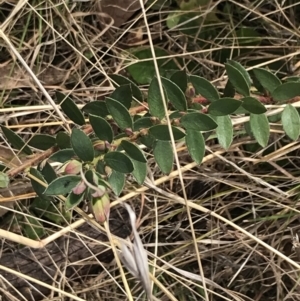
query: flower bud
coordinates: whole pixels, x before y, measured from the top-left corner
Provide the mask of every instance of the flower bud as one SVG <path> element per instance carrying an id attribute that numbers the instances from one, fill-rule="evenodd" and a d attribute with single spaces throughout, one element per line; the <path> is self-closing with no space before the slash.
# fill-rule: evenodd
<path id="1" fill-rule="evenodd" d="M 107 193 L 106 193 L 101 197 L 96 197 L 98 198 L 93 197 L 92 200 L 92 207 L 94 216 L 96 220 L 97 221 L 101 224 L 108 220 L 110 211 L 110 202 L 109 197 Z"/>
<path id="2" fill-rule="evenodd" d="M 196 92 L 195 93 L 195 89 L 191 83 L 188 83 L 188 84 L 185 94 L 188 98 L 190 98 L 194 97 Z"/>
<path id="3" fill-rule="evenodd" d="M 83 182 L 85 181 L 83 181 L 79 182 L 73 189 L 72 192 L 77 195 L 81 194 L 85 191 L 86 187 L 85 183 Z"/>
<path id="4" fill-rule="evenodd" d="M 64 172 L 67 174 L 74 174 L 74 175 L 79 173 L 82 167 L 82 163 L 76 160 L 72 160 L 68 162 L 65 167 Z"/>

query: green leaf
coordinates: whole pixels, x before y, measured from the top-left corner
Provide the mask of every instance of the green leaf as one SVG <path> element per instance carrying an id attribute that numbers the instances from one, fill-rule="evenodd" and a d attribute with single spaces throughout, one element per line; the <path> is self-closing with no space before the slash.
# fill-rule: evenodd
<path id="1" fill-rule="evenodd" d="M 223 97 L 229 97 L 233 98 L 235 95 L 235 89 L 231 82 L 229 81 L 231 80 L 228 80 L 225 86 L 223 93 Z"/>
<path id="2" fill-rule="evenodd" d="M 241 106 L 242 102 L 233 98 L 222 98 L 220 99 L 215 101 L 210 104 L 208 108 L 208 113 L 215 116 L 223 116 L 228 115 L 233 113 Z"/>
<path id="3" fill-rule="evenodd" d="M 240 29 L 236 31 L 237 41 L 239 45 L 255 46 L 259 45 L 262 40 L 262 39 L 257 31 L 256 31 L 251 27 L 241 27 Z"/>
<path id="4" fill-rule="evenodd" d="M 58 151 L 49 157 L 49 161 L 50 160 L 54 162 L 57 162 L 64 163 L 69 160 L 75 157 L 75 154 L 73 149 L 65 149 Z"/>
<path id="5" fill-rule="evenodd" d="M 100 185 L 99 184 L 99 180 L 100 180 L 97 175 L 93 170 L 90 169 L 85 172 L 85 177 L 87 181 L 88 182 L 93 185 L 96 186 Z"/>
<path id="6" fill-rule="evenodd" d="M 250 114 L 250 125 L 252 133 L 256 140 L 262 147 L 266 147 L 268 143 L 270 131 L 269 123 L 267 117 L 263 114 L 258 115 L 256 114 Z"/>
<path id="7" fill-rule="evenodd" d="M 64 149 L 71 148 L 71 144 L 70 137 L 67 133 L 63 132 L 58 132 L 58 134 L 56 136 L 56 143 L 60 149 Z"/>
<path id="8" fill-rule="evenodd" d="M 9 184 L 10 181 L 8 175 L 7 177 L 6 173 L 0 172 L 0 188 L 7 188 Z"/>
<path id="9" fill-rule="evenodd" d="M 93 145 L 90 139 L 83 131 L 79 129 L 74 128 L 72 129 L 71 138 L 71 144 L 73 149 L 75 153 L 79 158 L 80 159 L 85 162 L 92 162 L 94 158 L 94 152 Z"/>
<path id="10" fill-rule="evenodd" d="M 288 137 L 295 141 L 299 138 L 300 130 L 300 120 L 299 115 L 297 109 L 293 106 L 289 104 L 285 107 L 285 108 L 282 113 L 282 117 L 281 117 L 283 128 Z"/>
<path id="11" fill-rule="evenodd" d="M 139 185 L 141 185 L 144 183 L 147 173 L 147 164 L 142 162 L 131 159 L 132 163 L 133 163 L 134 169 L 132 173 L 133 176 Z"/>
<path id="12" fill-rule="evenodd" d="M 66 175 L 68 176 L 63 176 L 56 179 L 50 183 L 44 192 L 44 195 L 51 195 L 55 196 L 59 195 L 63 195 L 67 194 L 71 192 L 73 188 L 75 188 L 77 184 L 81 181 L 81 177 L 80 176 L 72 175 Z"/>
<path id="13" fill-rule="evenodd" d="M 99 139 L 103 141 L 108 141 L 110 144 L 113 140 L 113 131 L 110 125 L 104 118 L 97 116 L 93 115 L 89 115 L 89 120 L 92 127 L 95 133 Z"/>
<path id="14" fill-rule="evenodd" d="M 80 194 L 76 194 L 72 192 L 71 192 L 66 199 L 65 206 L 66 210 L 68 210 L 74 208 L 83 201 L 85 194 L 85 190 L 84 192 Z"/>
<path id="15" fill-rule="evenodd" d="M 132 53 L 136 58 L 140 60 L 140 61 L 127 67 L 127 70 L 134 80 L 136 82 L 139 84 L 149 84 L 156 73 L 153 61 L 152 50 L 148 47 L 138 47 L 133 49 Z M 165 50 L 161 48 L 155 47 L 155 52 L 156 58 L 163 57 L 167 57 L 163 59 L 157 59 L 157 62 L 161 77 L 162 76 L 166 76 L 170 70 L 179 70 L 178 66 L 172 58 L 170 60 L 170 54 Z"/>
<path id="16" fill-rule="evenodd" d="M 132 98 L 132 96 L 131 85 L 129 84 L 125 85 L 123 85 L 119 87 L 117 87 L 110 97 L 115 100 L 119 101 L 121 103 L 129 110 L 131 106 Z"/>
<path id="17" fill-rule="evenodd" d="M 154 157 L 156 162 L 161 170 L 164 174 L 169 174 L 171 171 L 173 166 L 174 156 L 172 147 L 170 143 L 171 142 L 157 140 L 159 141 L 155 142 L 153 150 Z"/>
<path id="18" fill-rule="evenodd" d="M 56 140 L 55 137 L 49 135 L 43 134 L 34 134 L 34 136 L 29 140 L 28 145 L 37 149 L 44 150 L 46 150 L 50 148 L 56 144 Z"/>
<path id="19" fill-rule="evenodd" d="M 121 173 L 131 173 L 134 169 L 133 164 L 129 157 L 126 155 L 120 152 L 116 151 L 112 151 L 105 154 L 104 159 L 106 164 L 112 169 Z"/>
<path id="20" fill-rule="evenodd" d="M 187 130 L 185 139 L 187 148 L 189 153 L 191 157 L 197 164 L 201 164 L 202 161 L 205 153 L 205 142 L 202 133 L 198 131 L 192 130 Z"/>
<path id="21" fill-rule="evenodd" d="M 217 128 L 217 123 L 209 116 L 199 112 L 194 112 L 186 114 L 182 117 L 180 121 L 181 123 L 186 129 L 200 131 L 209 131 L 214 129 Z"/>
<path id="22" fill-rule="evenodd" d="M 43 162 L 38 165 L 38 172 L 39 170 L 46 181 L 48 183 L 49 183 L 56 179 L 57 177 L 56 173 L 51 165 L 47 162 L 44 164 Z"/>
<path id="23" fill-rule="evenodd" d="M 140 118 L 134 122 L 133 126 L 133 130 L 136 131 L 138 131 L 142 129 L 148 128 L 152 126 L 153 126 L 153 122 L 151 117 L 142 117 Z"/>
<path id="24" fill-rule="evenodd" d="M 298 76 L 293 76 L 285 78 L 285 81 L 290 82 L 290 81 L 295 82 L 300 82 L 300 77 Z"/>
<path id="25" fill-rule="evenodd" d="M 162 120 L 165 116 L 165 111 L 162 97 L 160 91 L 158 83 L 158 78 L 154 77 L 150 84 L 148 91 L 148 98 L 147 100 L 149 108 L 149 111 L 151 115 L 156 117 Z"/>
<path id="26" fill-rule="evenodd" d="M 216 132 L 219 143 L 224 149 L 228 149 L 230 146 L 233 140 L 233 127 L 232 122 L 229 116 L 217 116 L 215 119 L 218 125 Z"/>
<path id="27" fill-rule="evenodd" d="M 267 110 L 264 105 L 255 98 L 251 97 L 246 97 L 242 99 L 241 98 L 242 103 L 242 107 L 248 111 L 249 112 L 255 114 L 262 114 L 266 112 Z"/>
<path id="28" fill-rule="evenodd" d="M 70 97 L 67 97 L 63 94 L 59 92 L 56 92 L 56 98 L 57 100 L 60 104 L 63 111 L 74 123 L 79 125 L 81 126 L 85 124 L 85 120 L 83 115 L 79 108 L 77 106 Z"/>
<path id="29" fill-rule="evenodd" d="M 147 161 L 144 155 L 144 154 L 140 148 L 136 145 L 126 140 L 122 140 L 121 145 L 124 150 L 125 150 L 129 157 L 137 161 L 146 163 Z"/>
<path id="30" fill-rule="evenodd" d="M 187 88 L 187 75 L 185 71 L 184 70 L 180 70 L 175 72 L 174 72 L 171 77 L 170 80 L 180 88 L 183 93 L 185 93 Z"/>
<path id="31" fill-rule="evenodd" d="M 39 218 L 45 218 L 50 221 L 56 224 L 57 225 L 61 225 L 65 224 L 66 220 L 70 220 L 70 216 L 69 214 L 65 212 L 64 208 L 60 208 L 60 214 L 57 214 L 57 207 L 50 201 L 45 201 L 45 195 L 43 200 L 41 197 L 36 197 L 30 206 L 30 210 L 32 210 L 36 213 Z M 46 197 L 52 200 L 52 197 Z"/>
<path id="32" fill-rule="evenodd" d="M 172 13 L 168 14 L 166 22 L 167 27 L 170 29 L 171 29 L 178 25 L 180 21 L 181 17 L 181 13 L 175 12 L 176 13 Z"/>
<path id="33" fill-rule="evenodd" d="M 274 74 L 265 69 L 261 68 L 256 68 L 252 70 L 256 78 L 262 87 L 271 93 L 279 86 L 281 85 L 281 82 L 279 78 Z"/>
<path id="34" fill-rule="evenodd" d="M 122 191 L 125 184 L 125 174 L 123 173 L 118 172 L 114 170 L 113 170 L 108 179 L 108 181 L 112 189 L 115 194 L 115 195 L 119 196 Z"/>
<path id="35" fill-rule="evenodd" d="M 236 91 L 244 96 L 248 96 L 250 95 L 250 91 L 247 80 L 245 78 L 241 72 L 238 69 L 231 65 L 227 63 L 225 65 L 226 71 L 228 75 L 230 81 L 234 87 Z"/>
<path id="36" fill-rule="evenodd" d="M 190 81 L 194 87 L 197 95 L 198 94 L 199 94 L 207 99 L 208 101 L 213 102 L 219 99 L 220 98 L 219 94 L 217 90 L 209 81 L 202 77 L 196 76 L 195 77 L 194 75 L 189 77 Z"/>
<path id="37" fill-rule="evenodd" d="M 139 143 L 143 144 L 149 148 L 153 148 L 153 145 L 156 139 L 152 135 L 148 134 L 149 135 L 143 135 L 139 137 Z"/>
<path id="38" fill-rule="evenodd" d="M 119 127 L 122 129 L 132 128 L 133 122 L 129 112 L 125 106 L 119 102 L 115 100 L 110 98 L 106 98 L 106 103 L 108 110 Z"/>
<path id="39" fill-rule="evenodd" d="M 237 62 L 232 60 L 228 60 L 227 63 L 228 64 L 232 66 L 238 70 L 243 76 L 247 83 L 249 90 L 252 84 L 252 80 L 248 72 L 241 64 Z"/>
<path id="40" fill-rule="evenodd" d="M 180 87 L 168 79 L 163 77 L 161 78 L 163 86 L 167 95 L 167 98 L 174 108 L 180 111 L 186 111 L 187 109 L 187 102 L 184 94 L 180 88 Z"/>
<path id="41" fill-rule="evenodd" d="M 31 167 L 30 170 L 30 174 L 36 178 L 41 182 L 34 180 L 36 179 L 30 178 L 31 184 L 32 187 L 36 194 L 44 201 L 50 202 L 52 198 L 48 197 L 44 195 L 44 192 L 47 186 L 47 183 L 41 173 L 36 169 Z M 45 183 L 45 185 L 43 185 L 39 182 Z"/>
<path id="42" fill-rule="evenodd" d="M 8 141 L 8 142 L 12 144 L 12 146 L 18 150 L 20 150 L 24 153 L 28 155 L 31 155 L 32 153 L 31 149 L 27 146 L 20 136 L 15 133 L 11 130 L 5 127 L 6 126 L 1 126 L 1 128 L 3 132 L 4 135 Z"/>
<path id="43" fill-rule="evenodd" d="M 94 102 L 87 103 L 82 109 L 85 113 L 90 114 L 97 116 L 99 116 L 105 118 L 109 113 L 107 109 L 106 104 L 104 101 L 92 101 Z"/>
<path id="44" fill-rule="evenodd" d="M 27 237 L 34 240 L 40 240 L 46 233 L 46 232 L 42 224 L 35 218 L 33 213 L 31 211 L 31 216 L 28 216 L 24 217 L 25 221 L 24 225 L 22 227 L 22 231 L 26 237 Z"/>
<path id="45" fill-rule="evenodd" d="M 185 114 L 179 111 L 173 111 L 169 116 L 170 120 L 174 119 L 178 119 L 185 115 Z M 191 109 L 189 109 L 188 112 L 195 112 L 195 110 Z"/>
<path id="46" fill-rule="evenodd" d="M 154 137 L 159 140 L 167 141 L 171 141 L 171 139 L 168 126 L 166 125 L 155 125 L 149 129 L 149 133 Z M 186 134 L 179 129 L 179 128 L 172 126 L 172 130 L 175 142 L 177 140 L 178 140 L 182 139 L 185 135 Z"/>
<path id="47" fill-rule="evenodd" d="M 125 85 L 130 85 L 132 91 L 132 95 L 138 100 L 142 102 L 144 99 L 143 93 L 141 91 L 136 84 L 127 78 L 121 75 L 115 74 L 111 74 L 110 77 L 115 83 L 113 83 L 115 87 L 119 87 L 118 86 L 114 84 L 116 83 L 120 86 Z"/>
<path id="48" fill-rule="evenodd" d="M 280 102 L 284 102 L 293 98 L 300 95 L 300 82 L 286 82 L 274 89 L 272 93 L 271 92 L 273 99 Z"/>

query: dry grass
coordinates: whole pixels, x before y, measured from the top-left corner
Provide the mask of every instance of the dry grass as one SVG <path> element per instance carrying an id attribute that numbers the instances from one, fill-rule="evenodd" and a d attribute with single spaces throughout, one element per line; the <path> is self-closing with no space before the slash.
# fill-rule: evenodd
<path id="1" fill-rule="evenodd" d="M 241 300 L 245 301 L 274 300 L 300 300 L 299 271 L 299 217 L 298 186 L 299 142 L 289 142 L 278 124 L 271 124 L 272 140 L 268 148 L 251 151 L 255 141 L 237 135 L 230 149 L 223 151 L 212 137 L 208 142 L 206 156 L 201 167 L 192 162 L 184 145 L 176 145 L 177 160 L 171 175 L 163 176 L 155 165 L 151 152 L 147 153 L 150 167 L 147 183 L 139 189 L 129 177 L 123 195 L 119 198 L 112 197 L 112 208 L 128 200 L 142 214 L 139 220 L 139 232 L 148 254 L 150 270 L 155 279 L 153 290 L 154 300 Z M 0 75 L 1 97 L 0 119 L 3 125 L 15 130 L 27 142 L 35 133 L 47 133 L 53 135 L 62 130 L 68 131 L 73 124 L 60 115 L 59 107 L 50 100 L 58 90 L 71 95 L 80 108 L 86 103 L 109 95 L 114 90 L 107 74 L 117 73 L 127 75 L 126 68 L 137 61 L 128 51 L 132 46 L 153 44 L 168 50 L 169 58 L 175 58 L 182 68 L 193 62 L 192 74 L 201 75 L 214 82 L 220 88 L 224 87 L 224 68 L 222 62 L 217 61 L 221 49 L 251 69 L 258 66 L 268 66 L 281 77 L 297 71 L 300 33 L 298 17 L 300 6 L 296 1 L 220 1 L 209 1 L 210 10 L 216 6 L 221 10 L 227 3 L 233 10 L 227 18 L 222 17 L 210 27 L 222 28 L 213 40 L 203 38 L 200 34 L 206 25 L 200 26 L 199 33 L 190 39 L 175 29 L 168 29 L 165 24 L 169 9 L 166 4 L 158 11 L 139 9 L 119 26 L 114 26 L 112 18 L 101 12 L 96 1 L 78 1 L 71 3 L 63 1 L 3 1 L 0 6 L 1 64 Z M 76 274 L 69 278 L 65 277 L 63 267 L 51 286 L 51 300 L 126 300 L 126 295 L 119 268 L 114 262 L 103 264 L 90 249 L 91 256 L 87 260 L 101 266 L 95 275 L 80 279 Z M 25 172 L 15 177 L 18 189 L 2 192 L 1 207 L 7 213 L 1 221 L 6 230 L 22 236 L 25 226 L 31 225 L 29 205 L 35 194 L 23 189 L 22 185 L 28 186 L 29 178 Z M 258 29 L 264 42 L 258 46 L 239 45 L 233 34 L 236 27 L 243 22 Z M 69 249 L 67 232 L 75 232 L 84 249 L 89 240 L 88 236 L 69 228 L 42 221 L 48 232 L 42 246 L 64 234 L 66 238 L 64 248 Z M 11 148 L 3 139 L 0 148 L 0 158 L 12 168 L 20 165 L 27 159 Z M 125 270 L 130 292 L 128 300 L 146 300 L 141 285 Z M 12 234 L 1 243 L 3 253 L 14 247 Z M 235 131 L 243 130 L 247 117 L 234 119 Z M 268 106 L 268 116 L 280 112 L 284 106 Z M 78 209 L 76 226 L 85 222 L 86 215 Z M 27 65 L 37 77 L 33 80 L 25 70 Z M 63 217 L 58 202 L 56 216 Z M 91 221 L 100 232 L 105 230 Z M 24 61 L 18 60 L 15 50 Z M 207 11 L 202 11 L 203 16 L 207 18 Z"/>

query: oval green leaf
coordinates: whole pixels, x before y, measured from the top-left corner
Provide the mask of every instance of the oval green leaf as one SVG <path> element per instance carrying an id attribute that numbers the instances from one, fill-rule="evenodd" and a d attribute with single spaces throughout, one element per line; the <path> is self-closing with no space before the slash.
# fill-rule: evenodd
<path id="1" fill-rule="evenodd" d="M 300 77 L 298 76 L 293 76 L 285 78 L 285 81 L 290 82 L 290 81 L 295 82 L 300 82 Z"/>
<path id="2" fill-rule="evenodd" d="M 187 114 L 182 117 L 180 121 L 183 126 L 187 129 L 189 130 L 204 131 L 209 131 L 214 129 L 217 128 L 217 123 L 209 116 L 199 112 L 193 112 Z"/>
<path id="3" fill-rule="evenodd" d="M 37 149 L 44 150 L 46 150 L 50 148 L 56 144 L 56 140 L 55 137 L 49 135 L 43 134 L 35 134 L 30 140 L 28 143 L 28 145 Z"/>
<path id="4" fill-rule="evenodd" d="M 70 137 L 67 133 L 63 132 L 59 132 L 56 136 L 56 143 L 60 149 L 64 149 L 71 148 L 71 144 Z"/>
<path id="5" fill-rule="evenodd" d="M 129 112 L 125 106 L 119 102 L 111 98 L 106 98 L 106 102 L 107 108 L 114 120 L 121 129 L 123 129 L 132 128 L 133 122 Z"/>
<path id="6" fill-rule="evenodd" d="M 148 46 L 143 47 L 137 47 L 133 48 L 131 52 L 139 61 L 136 63 L 128 66 L 127 70 L 134 80 L 136 82 L 139 84 L 149 84 L 156 73 L 154 64 L 153 60 L 156 59 L 159 70 L 160 75 L 166 77 L 170 70 L 179 70 L 178 66 L 175 61 L 165 49 L 157 47 L 154 48 L 156 58 L 153 59 L 152 49 Z M 160 57 L 164 57 L 165 58 L 157 59 Z"/>
<path id="7" fill-rule="evenodd" d="M 174 156 L 173 150 L 171 145 L 170 142 L 166 141 L 161 141 L 159 140 L 155 142 L 153 150 L 154 157 L 156 162 L 161 170 L 164 174 L 169 174 L 171 171 L 173 166 Z"/>
<path id="8" fill-rule="evenodd" d="M 58 151 L 49 157 L 49 161 L 50 160 L 54 162 L 57 162 L 64 163 L 69 160 L 70 160 L 75 157 L 75 153 L 73 149 L 63 149 Z"/>
<path id="9" fill-rule="evenodd" d="M 66 199 L 65 206 L 66 210 L 70 210 L 70 209 L 74 208 L 83 201 L 85 194 L 85 190 L 84 192 L 80 194 L 76 194 L 72 192 L 70 193 Z"/>
<path id="10" fill-rule="evenodd" d="M 140 148 L 136 145 L 126 140 L 122 140 L 121 145 L 122 147 L 125 151 L 129 157 L 137 161 L 146 163 L 147 161 L 144 155 L 144 154 Z"/>
<path id="11" fill-rule="evenodd" d="M 282 113 L 281 119 L 283 127 L 284 130 L 288 137 L 292 139 L 292 140 L 296 140 L 299 138 L 300 130 L 300 121 L 299 114 L 296 108 L 292 105 L 288 104 L 285 108 Z"/>
<path id="12" fill-rule="evenodd" d="M 110 98 L 111 98 L 118 101 L 124 105 L 127 109 L 130 109 L 132 100 L 132 93 L 130 84 L 126 84 L 128 85 L 123 85 L 119 87 L 117 87 L 111 95 Z"/>
<path id="13" fill-rule="evenodd" d="M 56 92 L 56 98 L 57 100 L 60 104 L 61 108 L 66 115 L 76 124 L 80 125 L 81 126 L 85 124 L 85 120 L 83 115 L 79 108 L 77 106 L 70 97 L 65 96 L 65 95 L 60 92 Z"/>
<path id="14" fill-rule="evenodd" d="M 264 105 L 255 98 L 248 96 L 250 97 L 246 97 L 241 100 L 242 102 L 242 107 L 248 111 L 249 113 L 256 114 L 262 114 L 266 112 L 267 110 Z"/>
<path id="15" fill-rule="evenodd" d="M 40 171 L 42 176 L 43 176 L 47 183 L 49 183 L 56 179 L 57 177 L 56 173 L 52 166 L 47 162 L 44 164 L 43 162 L 38 165 L 38 171 Z"/>
<path id="16" fill-rule="evenodd" d="M 166 141 L 171 141 L 171 139 L 168 126 L 166 125 L 155 125 L 149 129 L 149 133 L 155 138 L 159 140 Z M 180 129 L 173 126 L 172 125 L 172 130 L 175 142 L 177 140 L 178 140 L 182 139 L 185 135 L 185 133 L 180 130 Z"/>
<path id="17" fill-rule="evenodd" d="M 82 130 L 74 128 L 72 131 L 71 136 L 71 144 L 74 151 L 78 158 L 85 162 L 92 162 L 94 158 L 94 152 L 93 145 L 90 139 Z"/>
<path id="18" fill-rule="evenodd" d="M 112 190 L 115 194 L 117 196 L 119 196 L 122 191 L 125 184 L 125 174 L 123 173 L 118 172 L 114 170 L 113 170 L 108 179 L 108 181 L 110 185 Z"/>
<path id="19" fill-rule="evenodd" d="M 254 114 L 250 114 L 250 125 L 252 133 L 256 140 L 262 147 L 266 147 L 268 143 L 270 132 L 270 128 L 268 120 L 265 114 L 259 114 L 261 115 Z"/>
<path id="20" fill-rule="evenodd" d="M 162 120 L 165 116 L 165 111 L 162 97 L 160 91 L 158 83 L 158 78 L 154 77 L 151 82 L 148 91 L 148 98 L 147 100 L 149 108 L 149 111 L 151 115 L 156 117 Z"/>
<path id="21" fill-rule="evenodd" d="M 24 224 L 22 228 L 23 235 L 33 240 L 40 240 L 46 233 L 45 229 L 39 220 L 38 220 L 33 212 L 30 212 L 31 216 L 27 216 L 26 218 L 26 222 Z"/>
<path id="22" fill-rule="evenodd" d="M 143 144 L 149 148 L 153 149 L 153 145 L 155 141 L 155 139 L 152 135 L 148 134 L 149 135 L 143 135 L 139 137 L 138 142 L 142 144 Z"/>
<path id="23" fill-rule="evenodd" d="M 104 118 L 97 116 L 93 115 L 89 115 L 89 120 L 92 127 L 95 133 L 99 139 L 103 141 L 108 141 L 110 144 L 113 140 L 113 131 L 110 125 Z"/>
<path id="24" fill-rule="evenodd" d="M 97 116 L 99 116 L 105 118 L 109 113 L 107 109 L 106 104 L 104 101 L 94 101 L 85 105 L 82 109 L 85 113 L 90 114 Z"/>
<path id="25" fill-rule="evenodd" d="M 9 184 L 10 181 L 9 178 L 6 173 L 0 172 L 0 188 L 7 188 Z"/>
<path id="26" fill-rule="evenodd" d="M 230 146 L 233 140 L 233 127 L 232 122 L 229 116 L 217 116 L 215 119 L 218 125 L 216 132 L 219 144 L 225 149 L 228 149 Z"/>
<path id="27" fill-rule="evenodd" d="M 121 173 L 131 173 L 134 169 L 133 164 L 129 157 L 126 155 L 120 152 L 116 151 L 112 151 L 105 154 L 104 159 L 106 164 L 112 169 Z"/>
<path id="28" fill-rule="evenodd" d="M 33 178 L 31 176 L 30 179 L 32 187 L 35 192 L 42 200 L 47 201 L 47 202 L 51 200 L 52 199 L 44 195 L 44 192 L 47 186 L 47 183 L 41 173 L 36 169 L 31 167 L 30 170 L 30 174 L 35 177 Z M 39 180 L 40 181 L 36 181 L 34 178 L 35 178 Z M 43 185 L 40 182 L 46 183 Z"/>
<path id="29" fill-rule="evenodd" d="M 248 96 L 250 95 L 250 91 L 247 80 L 245 78 L 241 72 L 238 69 L 231 65 L 227 63 L 226 62 L 225 66 L 228 77 L 230 81 L 234 87 L 236 91 L 244 96 Z"/>
<path id="30" fill-rule="evenodd" d="M 267 70 L 263 68 L 256 68 L 252 70 L 257 80 L 263 88 L 271 93 L 279 86 L 281 85 L 281 80 L 274 74 Z"/>
<path id="31" fill-rule="evenodd" d="M 147 173 L 147 163 L 144 163 L 133 159 L 130 161 L 132 161 L 134 168 L 133 172 L 132 173 L 133 176 L 139 185 L 141 185 L 144 183 Z"/>
<path id="32" fill-rule="evenodd" d="M 300 82 L 286 82 L 277 87 L 271 94 L 274 99 L 275 100 L 279 102 L 284 102 L 293 98 L 300 95 Z"/>
<path id="33" fill-rule="evenodd" d="M 1 126 L 3 133 L 9 143 L 11 143 L 12 146 L 18 150 L 20 150 L 24 153 L 28 155 L 31 155 L 32 153 L 31 149 L 25 143 L 20 136 L 16 134 L 16 133 L 9 129 L 4 126 Z"/>
<path id="34" fill-rule="evenodd" d="M 132 91 L 132 95 L 138 100 L 143 102 L 144 98 L 143 94 L 136 84 L 127 78 L 121 75 L 117 74 L 113 74 L 109 77 L 114 81 L 113 83 L 115 87 L 118 87 L 118 85 L 122 86 L 123 85 L 130 85 Z"/>
<path id="35" fill-rule="evenodd" d="M 247 70 L 238 62 L 232 60 L 228 60 L 227 63 L 237 69 L 243 76 L 247 83 L 249 90 L 252 84 L 252 80 Z"/>
<path id="36" fill-rule="evenodd" d="M 231 80 L 228 80 L 225 86 L 223 93 L 223 97 L 231 97 L 231 98 L 235 96 L 235 89 L 231 82 L 229 81 Z"/>
<path id="37" fill-rule="evenodd" d="M 197 95 L 198 94 L 199 94 L 207 99 L 208 101 L 213 102 L 219 99 L 220 97 L 218 92 L 216 88 L 207 80 L 205 78 L 193 75 L 189 77 L 190 81 L 194 87 Z"/>
<path id="38" fill-rule="evenodd" d="M 152 126 L 153 126 L 152 118 L 150 117 L 142 117 L 140 118 L 134 122 L 133 126 L 133 130 L 136 131 L 138 131 L 142 129 L 148 128 Z"/>
<path id="39" fill-rule="evenodd" d="M 179 86 L 178 86 L 170 80 L 162 77 L 161 79 L 162 81 L 163 86 L 167 95 L 167 98 L 174 108 L 180 111 L 186 111 L 187 109 L 187 102 L 184 94 L 182 91 Z"/>
<path id="40" fill-rule="evenodd" d="M 48 186 L 44 192 L 45 195 L 56 195 L 54 196 L 60 195 L 64 195 L 71 192 L 74 187 L 81 181 L 81 177 L 80 176 L 70 175 L 66 175 L 68 176 L 63 176 L 56 179 L 48 185 Z"/>
<path id="41" fill-rule="evenodd" d="M 185 71 L 184 70 L 180 70 L 175 72 L 174 72 L 171 77 L 170 80 L 180 88 L 183 93 L 185 93 L 187 88 L 187 75 Z"/>
<path id="42" fill-rule="evenodd" d="M 205 141 L 201 132 L 193 130 L 187 130 L 185 139 L 187 148 L 189 153 L 191 157 L 197 164 L 201 164 L 202 161 L 205 153 Z"/>
<path id="43" fill-rule="evenodd" d="M 208 113 L 215 116 L 223 116 L 228 115 L 233 113 L 241 106 L 242 102 L 233 98 L 222 98 L 220 99 L 215 101 L 210 104 L 208 108 Z"/>

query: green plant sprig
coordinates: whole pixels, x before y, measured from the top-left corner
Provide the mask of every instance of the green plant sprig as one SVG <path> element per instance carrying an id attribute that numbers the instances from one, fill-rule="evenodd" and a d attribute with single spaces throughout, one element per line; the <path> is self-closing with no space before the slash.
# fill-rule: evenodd
<path id="1" fill-rule="evenodd" d="M 140 186 L 144 183 L 147 173 L 147 155 L 144 150 L 152 151 L 155 161 L 162 172 L 168 174 L 173 169 L 174 151 L 170 145 L 171 137 L 166 120 L 163 101 L 159 91 L 158 81 L 155 76 L 150 83 L 146 100 L 144 95 L 132 81 L 114 74 L 113 79 L 119 85 L 105 101 L 96 101 L 86 104 L 81 111 L 72 99 L 58 92 L 57 98 L 62 110 L 75 124 L 70 135 L 64 132 L 58 133 L 56 137 L 45 135 L 35 135 L 26 143 L 14 132 L 2 126 L 3 134 L 13 147 L 31 155 L 34 148 L 44 150 L 49 155 L 48 162 L 60 162 L 64 167 L 64 175 L 57 174 L 49 163 L 45 169 L 36 170 L 34 176 L 47 185 L 46 190 L 32 180 L 33 187 L 39 197 L 48 202 L 56 195 L 67 195 L 67 201 L 65 205 L 67 209 L 73 208 L 85 199 L 89 200 L 93 207 L 95 216 L 99 222 L 103 223 L 109 215 L 109 190 L 118 195 L 123 191 L 126 175 L 131 174 Z M 266 69 L 256 68 L 251 74 L 241 65 L 234 61 L 228 61 L 225 65 L 228 81 L 224 90 L 220 91 L 205 78 L 178 71 L 169 78 L 162 77 L 164 92 L 170 109 L 169 118 L 172 123 L 172 130 L 175 141 L 184 141 L 192 160 L 200 165 L 205 154 L 205 140 L 212 134 L 216 136 L 221 147 L 228 149 L 233 141 L 234 130 L 232 118 L 249 117 L 249 122 L 245 128 L 247 133 L 255 139 L 260 147 L 267 147 L 270 134 L 270 124 L 265 103 L 285 105 L 278 118 L 282 123 L 283 130 L 290 139 L 297 140 L 300 133 L 300 118 L 297 108 L 291 103 L 300 99 L 300 81 L 294 77 L 283 82 Z M 12 173 L 1 173 L 1 187 L 7 187 Z M 147 105 L 133 110 L 134 103 L 133 98 Z M 87 124 L 84 114 L 88 115 L 89 122 L 91 129 L 80 129 Z M 254 87 L 257 93 L 252 93 Z M 40 156 L 44 161 L 46 156 Z"/>

